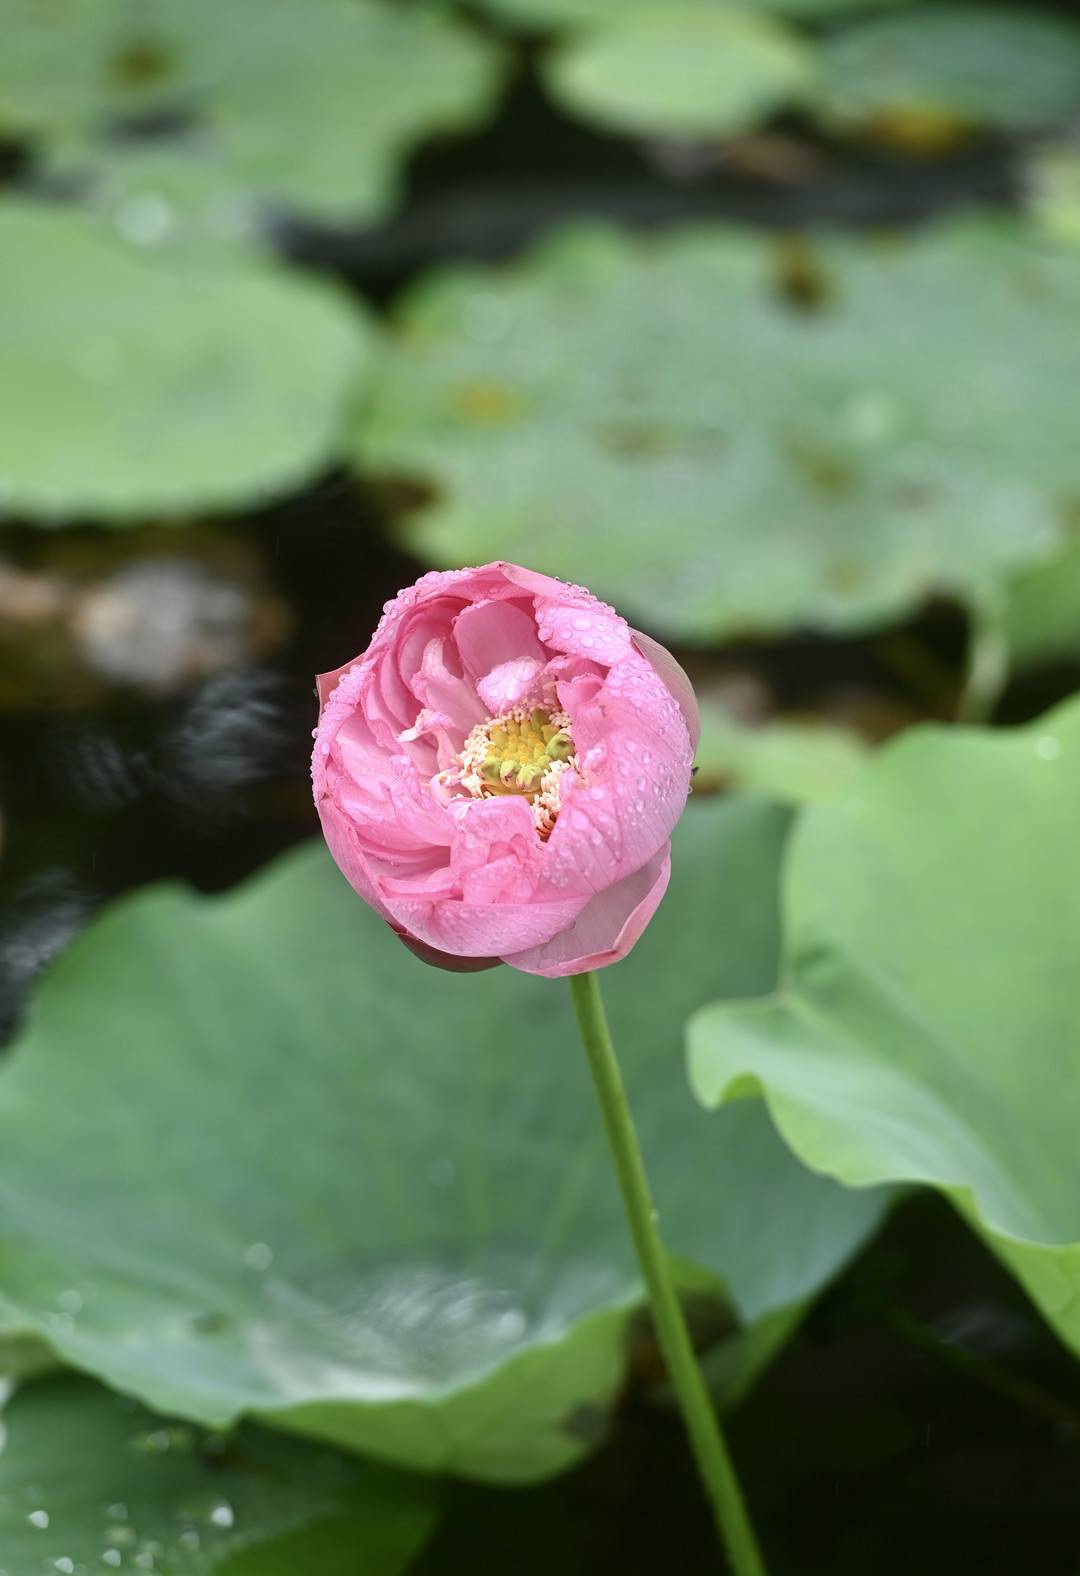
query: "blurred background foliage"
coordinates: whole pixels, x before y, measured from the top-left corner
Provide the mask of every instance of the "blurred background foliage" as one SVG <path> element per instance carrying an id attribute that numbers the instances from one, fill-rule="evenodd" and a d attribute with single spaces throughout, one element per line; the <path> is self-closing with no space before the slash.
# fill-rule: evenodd
<path id="1" fill-rule="evenodd" d="M 1080 1386 L 1072 1360 L 1080 1252 L 1069 1137 L 1079 1113 L 1074 1054 L 1076 711 L 970 743 L 946 725 L 1027 723 L 1080 688 L 1080 4 L 851 0 L 0 0 L 0 1025 L 16 1045 L 0 1072 L 0 1366 L 15 1387 L 0 1464 L 0 1574 L 138 1569 L 241 1576 L 506 1570 L 711 1570 L 711 1541 L 661 1375 L 558 990 L 504 971 L 461 981 L 419 972 L 312 846 L 307 772 L 313 677 L 363 648 L 387 597 L 426 568 L 508 557 L 588 585 L 679 652 L 702 694 L 705 727 L 670 896 L 633 958 L 605 982 L 694 1326 L 779 1572 L 1064 1571 L 1079 1555 Z M 708 1101 L 762 1087 L 769 1099 L 697 1109 L 683 1077 L 682 1027 L 691 1014 L 695 1089 Z M 878 745 L 926 721 L 947 726 L 881 754 Z M 780 980 L 788 1006 L 736 1004 Z M 854 1084 L 836 1046 L 865 1051 Z"/>

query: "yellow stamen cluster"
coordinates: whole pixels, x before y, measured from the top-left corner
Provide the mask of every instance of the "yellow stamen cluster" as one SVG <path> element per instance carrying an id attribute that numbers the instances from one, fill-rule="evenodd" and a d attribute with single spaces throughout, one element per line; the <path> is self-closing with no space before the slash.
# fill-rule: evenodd
<path id="1" fill-rule="evenodd" d="M 559 710 L 537 707 L 529 711 L 520 708 L 472 728 L 461 753 L 461 785 L 476 797 L 506 794 L 523 795 L 531 801 L 538 830 L 546 837 L 559 810 L 558 779 L 565 770 L 576 766 L 573 742 L 569 732 L 569 718 Z"/>

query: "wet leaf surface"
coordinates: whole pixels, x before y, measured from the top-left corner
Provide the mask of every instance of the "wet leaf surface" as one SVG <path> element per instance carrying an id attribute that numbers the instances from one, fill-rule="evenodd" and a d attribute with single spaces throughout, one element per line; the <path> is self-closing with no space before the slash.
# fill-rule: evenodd
<path id="1" fill-rule="evenodd" d="M 894 141 L 931 151 L 955 132 L 988 124 L 1022 130 L 1049 126 L 1080 108 L 1080 28 L 1071 20 L 1037 8 L 942 4 L 868 18 L 832 35 L 822 47 L 822 103 L 828 116 L 840 125 L 860 125 Z"/>
<path id="2" fill-rule="evenodd" d="M 363 316 L 335 287 L 252 262 L 219 269 L 144 253 L 113 238 L 92 219 L 40 204 L 8 202 L 0 211 L 4 280 L 0 303 L 0 510 L 56 523 L 68 517 L 98 517 L 117 523 L 153 512 L 184 517 L 208 507 L 223 508 L 293 487 L 331 459 L 344 423 L 346 404 L 370 373 L 375 344 Z"/>
<path id="3" fill-rule="evenodd" d="M 189 154 L 194 173 L 207 164 L 223 187 L 322 218 L 370 222 L 386 212 L 397 198 L 400 167 L 410 146 L 429 132 L 453 130 L 483 118 L 492 106 L 499 75 L 496 50 L 449 18 L 429 9 L 361 0 L 276 0 L 270 8 L 254 0 L 158 0 L 134 10 L 119 0 L 61 0 L 43 9 L 32 0 L 13 0 L 5 16 L 5 50 L 0 66 L 0 114 L 11 131 L 41 135 L 47 149 L 86 173 L 111 164 L 107 128 L 166 121 L 179 157 Z"/>
<path id="4" fill-rule="evenodd" d="M 1080 479 L 1069 398 L 1080 371 L 1074 323 L 1080 306 L 1080 274 L 1070 253 L 1037 246 L 1008 223 L 966 223 L 902 241 L 771 243 L 749 233 L 705 228 L 639 243 L 599 230 L 569 233 L 511 268 L 451 268 L 420 285 L 402 308 L 396 345 L 371 409 L 356 426 L 356 457 L 369 471 L 408 476 L 435 488 L 436 499 L 404 528 L 407 544 L 433 564 L 469 564 L 505 555 L 589 586 L 653 628 L 688 641 L 805 627 L 853 632 L 885 623 L 939 590 L 970 597 L 982 583 L 1052 548 Z"/>
<path id="5" fill-rule="evenodd" d="M 52 970 L 0 1082 L 3 1321 L 45 1336 L 58 1354 L 162 1411 L 217 1425 L 249 1412 L 284 1427 L 414 1466 L 516 1482 L 542 1477 L 595 1447 L 624 1371 L 626 1318 L 641 1294 L 566 994 L 507 969 L 466 977 L 424 969 L 353 895 L 320 849 L 306 849 L 226 899 L 209 902 L 169 888 L 151 891 L 106 914 Z M 814 1295 L 879 1220 L 885 1195 L 851 1194 L 806 1172 L 786 1155 L 762 1110 L 752 1103 L 716 1119 L 695 1111 L 681 1071 L 680 1026 L 688 1011 L 714 994 L 767 988 L 775 970 L 774 879 L 788 816 L 764 803 L 712 803 L 683 818 L 674 880 L 661 917 L 606 989 L 671 1248 L 750 1322 Z M 722 887 L 739 922 L 719 932 L 702 922 L 705 895 Z M 725 1202 L 736 1194 L 754 1199 L 754 1231 Z M 94 1289 L 69 1310 L 62 1297 L 80 1284 Z"/>
<path id="6" fill-rule="evenodd" d="M 161 1418 L 83 1378 L 60 1376 L 24 1388 L 5 1411 L 6 1442 L 0 1459 L 0 1557 L 11 1576 L 48 1571 L 70 1576 L 77 1570 L 95 1574 L 131 1568 L 181 1576 L 292 1576 L 302 1569 L 323 1576 L 394 1576 L 406 1570 L 434 1527 L 439 1499 L 432 1483 L 251 1427 L 228 1439 Z"/>
<path id="7" fill-rule="evenodd" d="M 619 12 L 608 25 L 570 42 L 551 57 L 545 76 L 550 90 L 567 111 L 627 133 L 689 138 L 727 135 L 753 127 L 776 111 L 808 96 L 814 79 L 814 58 L 793 33 L 769 18 L 736 7 L 729 9 L 699 0 L 675 4 L 632 5 Z"/>
<path id="8" fill-rule="evenodd" d="M 1080 1348 L 1080 1197 L 1073 1158 L 1080 1083 L 1075 1025 L 1080 1007 L 1074 958 L 1080 934 L 1073 828 L 1080 781 L 1080 708 L 1073 702 L 1022 730 L 916 730 L 878 755 L 838 802 L 807 813 L 792 844 L 784 891 L 785 960 L 777 993 L 758 1002 L 713 1005 L 694 1016 L 689 1030 L 693 1087 L 708 1105 L 759 1091 L 790 1146 L 810 1165 L 855 1187 L 886 1182 L 930 1182 L 945 1190 L 1021 1283 L 1063 1340 Z"/>

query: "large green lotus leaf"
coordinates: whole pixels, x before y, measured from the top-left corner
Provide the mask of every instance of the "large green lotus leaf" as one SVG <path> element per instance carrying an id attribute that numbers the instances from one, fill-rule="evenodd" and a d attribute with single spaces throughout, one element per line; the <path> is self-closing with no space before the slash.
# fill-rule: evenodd
<path id="1" fill-rule="evenodd" d="M 396 1576 L 407 1569 L 432 1529 L 437 1503 L 431 1482 L 262 1430 L 247 1427 L 228 1441 L 165 1420 L 83 1378 L 63 1376 L 22 1389 L 6 1412 L 7 1442 L 0 1459 L 0 1559 L 8 1576 L 124 1570 L 156 1571 L 161 1576 L 354 1576 Z"/>
<path id="2" fill-rule="evenodd" d="M 813 55 L 802 42 L 778 22 L 747 9 L 722 7 L 704 0 L 653 0 L 653 4 L 628 6 L 606 26 L 567 43 L 549 58 L 545 75 L 552 94 L 571 112 L 616 129 L 641 134 L 687 137 L 725 135 L 752 128 L 775 111 L 808 94 L 814 79 Z"/>
<path id="3" fill-rule="evenodd" d="M 789 850 L 784 892 L 785 960 L 777 993 L 760 1001 L 709 1005 L 691 1019 L 690 1048 L 693 1085 L 705 1104 L 760 1091 L 793 1151 L 814 1168 L 856 1187 L 888 1181 L 933 1182 L 948 1193 L 1008 1264 L 1064 1339 L 1080 1350 L 1080 1170 L 1076 1163 L 1080 1105 L 1080 840 L 1076 835 L 1080 782 L 1080 703 L 1073 701 L 1030 727 L 1011 732 L 919 729 L 876 757 L 842 801 L 806 812 Z"/>
<path id="4" fill-rule="evenodd" d="M 932 130 L 986 124 L 1022 129 L 1050 124 L 1080 107 L 1080 27 L 1065 18 L 1022 7 L 941 4 L 863 20 L 831 36 L 821 47 L 822 102 L 827 114 L 842 123 L 865 123 L 916 135 L 921 124 Z"/>
<path id="5" fill-rule="evenodd" d="M 627 0 L 480 0 L 485 9 L 500 18 L 517 25 L 538 28 L 559 28 L 572 25 L 619 22 L 627 7 Z M 711 0 L 712 9 L 750 11 L 786 16 L 796 20 L 810 21 L 865 9 L 879 9 L 884 5 L 904 3 L 904 0 Z M 701 0 L 701 4 L 710 4 L 710 0 Z"/>
<path id="6" fill-rule="evenodd" d="M 332 288 L 255 262 L 214 267 L 142 253 L 112 238 L 92 220 L 63 210 L 9 202 L 0 212 L 0 510 L 50 519 L 73 515 L 112 518 L 191 514 L 203 508 L 236 506 L 296 484 L 331 458 L 341 432 L 345 408 L 372 360 L 371 332 L 355 308 Z"/>
<path id="7" fill-rule="evenodd" d="M 357 451 L 367 468 L 417 477 L 433 486 L 434 496 L 408 530 L 409 545 L 435 565 L 471 563 L 505 556 L 589 585 L 647 624 L 688 640 L 809 625 L 850 630 L 879 625 L 939 589 L 966 595 L 986 578 L 1053 548 L 1065 501 L 1080 488 L 1073 399 L 1080 380 L 1080 274 L 1072 254 L 1039 247 L 1017 228 L 968 222 L 891 243 L 825 238 L 806 251 L 736 231 L 704 229 L 638 242 L 603 231 L 573 232 L 513 267 L 448 269 L 417 288 L 402 310 L 397 344 L 375 398 L 358 423 Z M 800 310 L 780 295 L 783 272 L 810 305 Z"/>
<path id="8" fill-rule="evenodd" d="M 505 968 L 465 977 L 421 966 L 351 892 L 320 846 L 302 850 L 227 898 L 208 900 L 166 887 L 116 905 L 68 952 L 47 979 L 0 1086 L 0 1322 L 43 1334 L 62 1357 L 166 1413 L 223 1425 L 242 1413 L 420 1468 L 523 1481 L 564 1467 L 594 1443 L 622 1374 L 625 1321 L 641 1293 L 565 988 Z M 739 1316 L 750 1321 L 798 1303 L 818 1289 L 879 1219 L 883 1197 L 850 1194 L 802 1169 L 753 1104 L 724 1115 L 721 1142 L 685 1087 L 679 1038 L 687 1013 L 714 995 L 766 989 L 776 975 L 775 879 L 788 817 L 765 803 L 712 803 L 684 817 L 671 894 L 629 963 L 604 979 L 671 1249 L 687 1266 L 723 1279 Z"/>
<path id="9" fill-rule="evenodd" d="M 146 111 L 181 111 L 184 137 L 198 160 L 210 152 L 249 192 L 320 217 L 370 221 L 384 213 L 397 194 L 400 166 L 410 147 L 427 132 L 468 126 L 488 113 L 497 84 L 499 63 L 494 48 L 433 9 L 371 0 L 227 0 L 49 0 L 5 0 L 4 49 L 0 58 L 0 125 L 39 134 L 62 149 L 81 148 L 87 170 L 108 153 L 108 125 Z"/>

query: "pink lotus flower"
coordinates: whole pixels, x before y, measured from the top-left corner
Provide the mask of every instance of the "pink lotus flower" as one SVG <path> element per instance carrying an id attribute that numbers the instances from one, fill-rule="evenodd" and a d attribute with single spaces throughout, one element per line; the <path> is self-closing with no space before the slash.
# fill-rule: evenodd
<path id="1" fill-rule="evenodd" d="M 366 654 L 318 680 L 321 709 L 313 757 L 313 791 L 329 849 L 348 881 L 419 956 L 448 968 L 469 970 L 504 962 L 523 971 L 553 977 L 593 970 L 623 958 L 640 936 L 663 895 L 670 873 L 670 834 L 686 803 L 699 719 L 690 683 L 670 654 L 584 590 L 505 562 L 426 575 L 388 604 Z"/>

